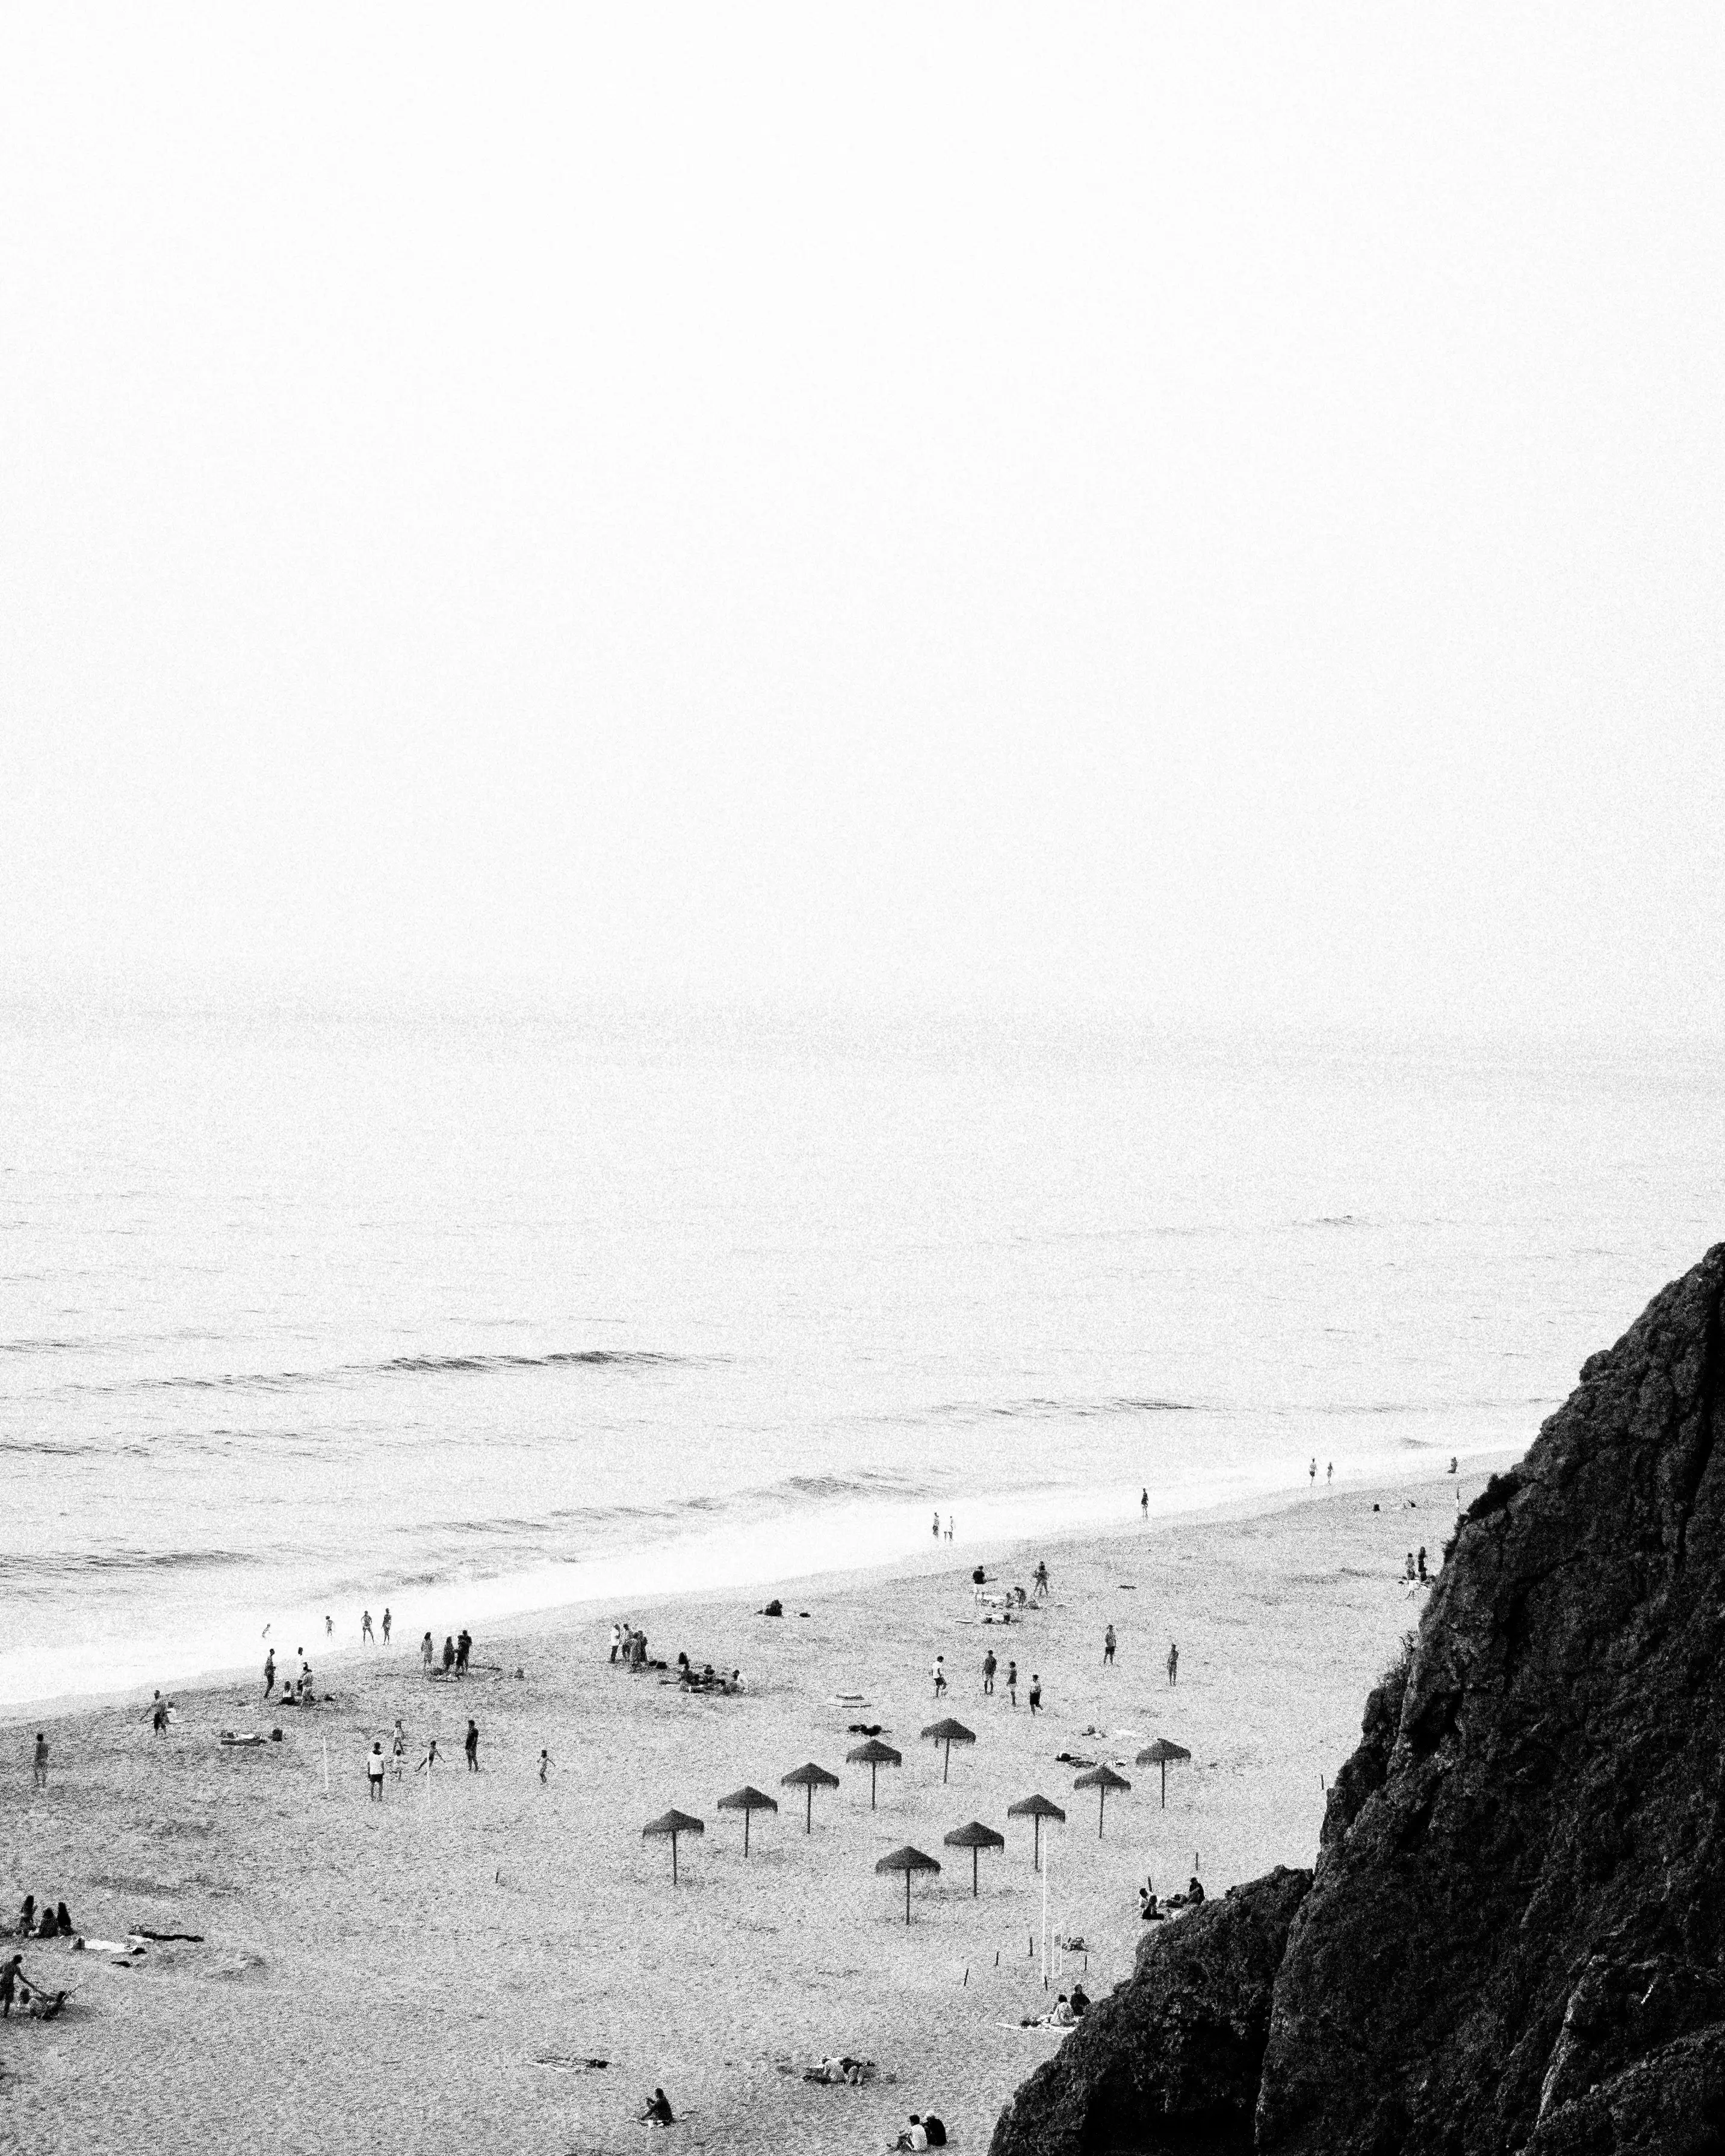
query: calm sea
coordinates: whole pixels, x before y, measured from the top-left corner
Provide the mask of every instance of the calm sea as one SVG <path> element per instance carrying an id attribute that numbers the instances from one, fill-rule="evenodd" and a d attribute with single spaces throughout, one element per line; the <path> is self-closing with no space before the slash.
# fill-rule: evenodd
<path id="1" fill-rule="evenodd" d="M 1183 1038 L 1149 1031 L 797 1024 L 749 1018 L 88 1017 L 13 1012 L 0 1019 L 0 1702 L 172 1678 L 294 1647 L 356 1646 L 361 1608 L 393 1609 L 398 1639 L 591 1594 L 619 1608 L 650 1586 L 752 1579 L 927 1548 L 936 1507 L 967 1539 L 1132 1513 L 1144 1486 L 1159 1511 L 1301 1483 L 1312 1455 L 1348 1479 L 1528 1440 L 1576 1373 L 1725 1224 L 1722 1081 L 1709 1055 Z"/>

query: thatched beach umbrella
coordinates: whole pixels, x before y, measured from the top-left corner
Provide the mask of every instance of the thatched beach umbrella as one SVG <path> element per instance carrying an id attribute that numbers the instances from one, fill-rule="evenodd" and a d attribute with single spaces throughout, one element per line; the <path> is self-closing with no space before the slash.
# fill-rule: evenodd
<path id="1" fill-rule="evenodd" d="M 905 1845 L 878 1861 L 875 1868 L 877 1875 L 902 1871 L 905 1876 L 906 1895 L 906 1920 L 907 1926 L 911 1921 L 911 1906 L 910 1897 L 911 1875 L 916 1871 L 930 1871 L 938 1873 L 942 1868 L 938 1861 L 909 1845 Z"/>
<path id="2" fill-rule="evenodd" d="M 1158 1764 L 1161 1771 L 1161 1804 L 1165 1809 L 1166 1801 L 1166 1770 L 1169 1762 L 1189 1760 L 1191 1754 L 1188 1749 L 1166 1738 L 1159 1738 L 1136 1755 L 1135 1764 Z"/>
<path id="3" fill-rule="evenodd" d="M 902 1766 L 902 1757 L 899 1752 L 878 1739 L 872 1738 L 846 1753 L 847 1763 L 867 1764 L 870 1767 L 871 1787 L 871 1809 L 875 1807 L 875 1777 L 879 1765 Z"/>
<path id="4" fill-rule="evenodd" d="M 671 1843 L 674 1886 L 677 1880 L 677 1844 L 679 1835 L 684 1833 L 703 1835 L 705 1830 L 704 1821 L 696 1817 L 672 1810 L 649 1824 L 642 1829 L 643 1838 L 668 1836 Z"/>
<path id="5" fill-rule="evenodd" d="M 752 1812 L 756 1810 L 775 1812 L 778 1810 L 777 1800 L 749 1785 L 746 1785 L 742 1789 L 717 1800 L 717 1809 L 742 1810 L 745 1819 L 745 1857 L 748 1855 L 750 1827 Z"/>
<path id="6" fill-rule="evenodd" d="M 1129 1790 L 1132 1786 L 1130 1781 L 1120 1775 L 1105 1763 L 1075 1778 L 1075 1789 L 1095 1787 L 1099 1790 L 1099 1839 L 1102 1835 L 1106 1794 L 1110 1789 Z"/>
<path id="7" fill-rule="evenodd" d="M 948 1779 L 951 1748 L 953 1743 L 975 1743 L 976 1733 L 953 1718 L 942 1719 L 924 1727 L 920 1732 L 922 1738 L 943 1745 L 945 1748 L 943 1765 L 943 1783 Z"/>
<path id="8" fill-rule="evenodd" d="M 1034 1794 L 1008 1807 L 1008 1817 L 1031 1816 L 1033 1820 L 1033 1869 L 1040 1869 L 1040 1832 L 1042 1821 L 1046 1818 L 1064 1823 L 1067 1815 L 1063 1809 L 1040 1794 Z"/>
<path id="9" fill-rule="evenodd" d="M 983 1848 L 1004 1848 L 1004 1836 L 978 1821 L 973 1821 L 947 1834 L 943 1838 L 945 1845 L 970 1848 L 973 1856 L 973 1893 L 975 1899 L 978 1893 L 978 1852 Z"/>
<path id="10" fill-rule="evenodd" d="M 838 1777 L 811 1762 L 782 1778 L 781 1786 L 803 1786 L 806 1793 L 805 1833 L 812 1833 L 812 1799 L 815 1787 L 836 1788 L 839 1786 Z"/>

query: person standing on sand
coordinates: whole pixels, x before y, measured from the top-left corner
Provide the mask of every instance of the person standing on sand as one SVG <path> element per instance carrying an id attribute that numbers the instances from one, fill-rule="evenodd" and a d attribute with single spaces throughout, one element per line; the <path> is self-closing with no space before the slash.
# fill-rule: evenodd
<path id="1" fill-rule="evenodd" d="M 387 1604 L 381 1620 L 383 1645 L 387 1650 L 390 1643 L 393 1619 L 390 1609 Z"/>
<path id="2" fill-rule="evenodd" d="M 429 1677 L 432 1675 L 435 1659 L 435 1650 L 431 1632 L 428 1630 L 423 1637 L 420 1652 L 424 1674 Z"/>
<path id="3" fill-rule="evenodd" d="M 158 1691 L 156 1696 L 151 1717 L 153 1733 L 158 1737 L 166 1736 L 168 1726 L 168 1706 Z"/>
<path id="4" fill-rule="evenodd" d="M 367 1755 L 366 1764 L 368 1784 L 368 1800 L 381 1804 L 383 1800 L 383 1789 L 385 1763 L 381 1741 L 375 1741 L 371 1753 Z"/>
<path id="5" fill-rule="evenodd" d="M 1040 1560 L 1034 1574 L 1033 1592 L 1038 1599 L 1045 1598 L 1049 1592 L 1050 1580 L 1045 1561 Z"/>
<path id="6" fill-rule="evenodd" d="M 48 1786 L 48 1774 L 49 1748 L 44 1732 L 39 1732 L 33 1753 L 33 1788 L 45 1789 Z"/>
<path id="7" fill-rule="evenodd" d="M 1110 1622 L 1105 1630 L 1102 1661 L 1104 1666 L 1111 1666 L 1114 1663 L 1117 1645 L 1117 1636 L 1115 1629 Z"/>
<path id="8" fill-rule="evenodd" d="M 1333 1474 L 1333 1462 L 1327 1462 L 1326 1469 L 1326 1474 L 1327 1487 L 1332 1484 Z"/>
<path id="9" fill-rule="evenodd" d="M 394 1778 L 398 1783 L 402 1778 L 406 1746 L 406 1738 L 403 1721 L 399 1716 L 396 1718 L 392 1740 L 392 1751 Z"/>
<path id="10" fill-rule="evenodd" d="M 933 1695 L 937 1700 L 944 1695 L 948 1687 L 943 1666 L 943 1656 L 937 1654 L 932 1666 Z"/>
<path id="11" fill-rule="evenodd" d="M 456 1675 L 464 1677 L 468 1674 L 472 1642 L 470 1635 L 465 1626 L 457 1639 Z"/>
<path id="12" fill-rule="evenodd" d="M 478 1773 L 478 1759 L 479 1734 L 475 1722 L 470 1717 L 465 1743 L 465 1748 L 469 1772 Z"/>
<path id="13" fill-rule="evenodd" d="M 938 1541 L 941 1531 L 940 1523 L 940 1516 L 937 1510 L 932 1514 L 932 1533 L 935 1539 Z"/>
<path id="14" fill-rule="evenodd" d="M 610 1663 L 614 1665 L 618 1661 L 623 1640 L 623 1631 L 621 1623 L 614 1623 L 611 1631 L 609 1658 Z"/>
<path id="15" fill-rule="evenodd" d="M 994 1690 L 994 1679 L 999 1663 L 991 1648 L 986 1654 L 983 1664 L 983 1691 L 985 1696 L 993 1696 Z"/>
<path id="16" fill-rule="evenodd" d="M 1016 1703 L 1017 1672 L 1015 1661 L 1009 1660 L 1006 1681 L 1010 1704 L 1015 1710 Z"/>
<path id="17" fill-rule="evenodd" d="M 952 1515 L 948 1514 L 946 1532 L 946 1539 L 950 1543 L 954 1537 L 954 1518 Z"/>
<path id="18" fill-rule="evenodd" d="M 1140 1504 L 1144 1520 L 1147 1522 L 1148 1511 L 1147 1486 L 1142 1488 Z"/>
<path id="19" fill-rule="evenodd" d="M 325 1620 L 326 1638 L 333 1637 L 333 1616 L 326 1613 Z"/>
<path id="20" fill-rule="evenodd" d="M 267 1701 L 272 1695 L 276 1680 L 276 1666 L 272 1648 L 266 1652 L 266 1659 L 264 1669 L 264 1675 L 265 1688 L 264 1697 Z"/>
<path id="21" fill-rule="evenodd" d="M 442 1667 L 446 1676 L 452 1671 L 455 1665 L 456 1653 L 453 1635 L 446 1635 L 442 1657 Z"/>
<path id="22" fill-rule="evenodd" d="M 372 1616 L 368 1609 L 362 1612 L 362 1642 L 376 1646 Z"/>
<path id="23" fill-rule="evenodd" d="M 1316 1464 L 1315 1455 L 1311 1461 L 1308 1471 L 1311 1486 L 1315 1491 Z"/>
<path id="24" fill-rule="evenodd" d="M 542 1786 L 546 1784 L 552 1762 L 547 1750 L 542 1748 L 539 1758 L 537 1769 L 538 1778 Z"/>
<path id="25" fill-rule="evenodd" d="M 1031 1678 L 1028 1697 L 1029 1708 L 1033 1717 L 1040 1711 L 1041 1705 L 1041 1690 L 1040 1676 L 1034 1672 Z"/>
<path id="26" fill-rule="evenodd" d="M 1178 1650 L 1177 1643 L 1171 1643 L 1167 1661 L 1168 1680 L 1171 1686 L 1176 1685 L 1178 1660 Z"/>

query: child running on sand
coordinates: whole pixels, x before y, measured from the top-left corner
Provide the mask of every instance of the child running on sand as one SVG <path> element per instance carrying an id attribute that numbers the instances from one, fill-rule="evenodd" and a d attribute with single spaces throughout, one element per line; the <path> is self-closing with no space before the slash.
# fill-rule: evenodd
<path id="1" fill-rule="evenodd" d="M 547 1749 L 542 1748 L 539 1758 L 537 1769 L 538 1778 L 542 1786 L 547 1783 L 549 1769 L 552 1763 Z"/>

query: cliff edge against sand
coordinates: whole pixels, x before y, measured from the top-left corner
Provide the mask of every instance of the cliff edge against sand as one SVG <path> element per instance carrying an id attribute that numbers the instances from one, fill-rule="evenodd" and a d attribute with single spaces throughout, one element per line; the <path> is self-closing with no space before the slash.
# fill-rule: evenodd
<path id="1" fill-rule="evenodd" d="M 1134 1974 L 1020 2089 L 995 2130 L 991 2156 L 1110 2156 L 1110 2151 L 1322 2152 L 1322 2156 L 1690 2155 L 1725 2148 L 1725 1463 L 1720 1455 L 1725 1244 L 1660 1294 L 1615 1348 L 1592 1358 L 1519 1467 L 1494 1481 L 1463 1519 L 1408 1658 L 1368 1697 L 1361 1743 L 1333 1785 L 1313 1874 L 1278 1871 L 1146 1939 Z"/>

